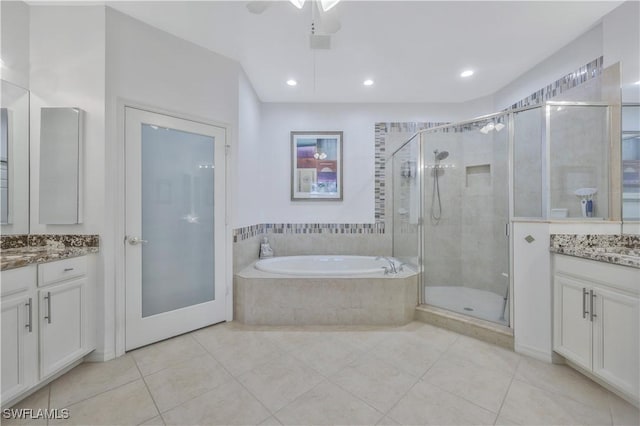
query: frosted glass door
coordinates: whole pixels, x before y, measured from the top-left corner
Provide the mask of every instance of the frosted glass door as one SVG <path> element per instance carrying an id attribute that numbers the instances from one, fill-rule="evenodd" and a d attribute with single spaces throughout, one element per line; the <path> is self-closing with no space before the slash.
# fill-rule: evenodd
<path id="1" fill-rule="evenodd" d="M 203 124 L 135 109 L 127 108 L 126 112 L 127 234 L 125 242 L 127 254 L 127 350 L 142 345 L 224 320 L 224 292 L 221 287 L 224 281 L 224 246 L 225 237 L 224 216 L 224 129 Z"/>
<path id="2" fill-rule="evenodd" d="M 214 282 L 214 199 L 214 139 L 209 136 L 190 133 L 174 129 L 165 129 L 149 124 L 142 124 L 142 239 L 150 242 L 142 245 L 142 316 L 145 317 L 213 300 L 215 295 Z"/>

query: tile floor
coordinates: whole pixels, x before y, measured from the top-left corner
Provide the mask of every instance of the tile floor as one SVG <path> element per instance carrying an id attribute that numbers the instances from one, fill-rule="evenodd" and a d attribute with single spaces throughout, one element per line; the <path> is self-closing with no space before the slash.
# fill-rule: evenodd
<path id="1" fill-rule="evenodd" d="M 216 424 L 268 425 L 329 424 L 358 425 L 434 424 L 443 425 L 639 425 L 640 421 L 637 409 L 568 367 L 546 364 L 477 340 L 415 321 L 407 326 L 392 328 L 335 327 L 284 328 L 280 327 L 247 327 L 233 323 L 216 325 L 133 351 L 122 357 L 106 363 L 84 363 L 20 403 L 14 408 L 69 408 L 70 417 L 66 422 L 49 420 L 49 424 L 171 425 Z M 5 420 L 3 424 L 19 423 Z"/>

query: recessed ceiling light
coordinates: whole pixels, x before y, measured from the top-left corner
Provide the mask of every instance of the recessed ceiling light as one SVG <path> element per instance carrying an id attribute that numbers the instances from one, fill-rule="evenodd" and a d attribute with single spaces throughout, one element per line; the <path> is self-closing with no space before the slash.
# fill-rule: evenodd
<path id="1" fill-rule="evenodd" d="M 368 86 L 372 86 L 374 83 L 375 82 L 371 79 L 366 79 L 363 83 L 363 85 Z"/>
<path id="2" fill-rule="evenodd" d="M 472 76 L 474 73 L 474 71 L 472 70 L 464 70 L 459 76 L 464 78 Z"/>
<path id="3" fill-rule="evenodd" d="M 290 86 L 296 86 L 298 84 L 296 80 L 292 79 L 290 79 L 286 81 L 286 84 Z"/>

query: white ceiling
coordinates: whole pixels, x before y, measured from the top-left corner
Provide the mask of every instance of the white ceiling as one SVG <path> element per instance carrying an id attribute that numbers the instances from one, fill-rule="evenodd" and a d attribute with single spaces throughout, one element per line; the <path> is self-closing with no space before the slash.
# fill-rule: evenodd
<path id="1" fill-rule="evenodd" d="M 332 38 L 332 50 L 310 50 L 309 45 L 311 7 L 309 0 L 301 11 L 286 1 L 273 2 L 262 14 L 252 14 L 247 10 L 245 1 L 120 2 L 108 3 L 111 7 L 163 30 L 240 62 L 261 100 L 267 102 L 463 102 L 493 93 L 595 25 L 605 15 L 621 3 L 609 1 L 563 1 L 547 2 L 501 1 L 495 2 L 473 1 L 342 1 L 330 13 L 341 21 L 341 29 Z M 471 78 L 463 79 L 458 74 L 467 67 L 477 71 Z M 289 87 L 285 83 L 290 77 L 298 80 L 298 87 Z M 372 87 L 363 87 L 365 77 L 376 80 Z"/>

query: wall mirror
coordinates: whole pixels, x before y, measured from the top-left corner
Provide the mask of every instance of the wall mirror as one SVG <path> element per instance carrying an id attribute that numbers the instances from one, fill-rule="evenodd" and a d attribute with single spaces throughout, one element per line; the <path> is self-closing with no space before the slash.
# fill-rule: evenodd
<path id="1" fill-rule="evenodd" d="M 343 197 L 342 172 L 342 150 L 343 132 L 337 131 L 293 131 L 291 135 L 292 164 L 291 169 L 291 201 L 300 201 L 319 200 L 326 201 L 341 201 Z"/>
<path id="2" fill-rule="evenodd" d="M 624 221 L 640 221 L 640 104 L 623 104 L 622 109 L 622 200 L 622 212 Z"/>
<path id="3" fill-rule="evenodd" d="M 23 88 L 2 80 L 1 85 L 0 108 L 0 230 L 3 235 L 18 234 L 27 234 L 29 230 L 29 92 Z"/>
<path id="4" fill-rule="evenodd" d="M 39 224 L 76 224 L 82 222 L 82 187 L 83 111 L 78 108 L 64 107 L 43 107 L 41 111 L 39 187 Z"/>

